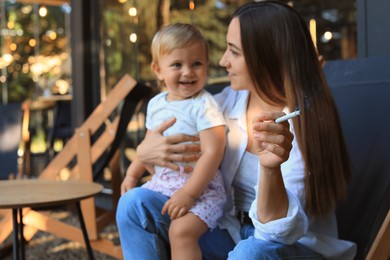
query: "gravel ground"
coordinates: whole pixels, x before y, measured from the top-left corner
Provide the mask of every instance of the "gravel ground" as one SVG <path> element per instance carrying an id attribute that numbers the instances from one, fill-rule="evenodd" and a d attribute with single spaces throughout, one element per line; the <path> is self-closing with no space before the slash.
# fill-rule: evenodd
<path id="1" fill-rule="evenodd" d="M 52 234 L 38 231 L 30 241 L 25 245 L 26 260 L 65 260 L 88 259 L 88 255 L 86 249 L 80 245 L 80 243 L 57 237 Z M 63 222 L 78 226 L 79 224 L 77 216 L 72 212 L 68 210 L 56 210 L 51 213 Z M 104 228 L 100 234 L 102 238 L 108 239 L 117 244 L 119 242 L 117 229 L 114 223 Z M 116 260 L 116 258 L 102 253 L 98 251 L 94 250 L 93 253 L 96 260 Z M 4 248 L 6 244 L 10 244 L 12 240 L 12 236 L 9 236 L 3 244 L 0 244 L 0 249 Z M 5 256 L 0 255 L 0 259 L 9 260 L 13 259 L 12 250 L 9 255 Z"/>

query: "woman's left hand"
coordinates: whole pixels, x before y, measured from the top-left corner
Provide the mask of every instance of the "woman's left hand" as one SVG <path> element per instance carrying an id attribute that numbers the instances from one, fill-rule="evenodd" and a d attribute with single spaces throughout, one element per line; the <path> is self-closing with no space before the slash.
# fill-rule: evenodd
<path id="1" fill-rule="evenodd" d="M 282 112 L 269 112 L 265 113 L 262 113 L 252 119 L 253 137 L 253 144 L 260 159 L 261 167 L 272 168 L 278 167 L 289 158 L 289 155 L 292 148 L 293 135 L 290 131 L 288 121 L 283 122 L 278 124 L 274 122 L 275 119 L 285 114 Z"/>

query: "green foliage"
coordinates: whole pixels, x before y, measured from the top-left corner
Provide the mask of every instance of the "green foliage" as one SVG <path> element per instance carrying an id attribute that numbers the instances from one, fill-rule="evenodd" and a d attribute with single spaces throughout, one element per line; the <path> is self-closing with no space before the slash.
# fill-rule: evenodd
<path id="1" fill-rule="evenodd" d="M 14 78 L 8 85 L 8 101 L 11 102 L 19 102 L 23 100 L 27 99 L 33 96 L 34 94 L 34 88 L 35 84 L 29 76 L 25 74 L 20 74 L 19 76 Z"/>
<path id="2" fill-rule="evenodd" d="M 7 88 L 8 98 L 8 102 L 21 102 L 29 98 L 34 98 L 34 95 L 38 93 L 37 83 L 33 81 L 33 76 L 30 70 L 33 63 L 30 58 L 38 55 L 45 56 L 54 56 L 68 51 L 70 35 L 65 35 L 66 28 L 65 21 L 65 15 L 59 6 L 47 6 L 48 11 L 48 15 L 43 18 L 37 15 L 32 5 L 20 3 L 13 3 L 6 1 L 5 7 L 7 22 L 7 33 L 2 40 L 5 44 L 6 48 L 2 49 L 2 55 L 4 50 L 13 56 L 13 60 L 6 68 L 6 75 L 2 74 L 6 79 L 4 83 L 0 83 L 2 88 Z M 48 33 L 56 31 L 56 38 L 51 40 Z M 30 46 L 30 40 L 36 40 L 36 46 Z M 12 43 L 15 49 L 9 50 Z M 69 77 L 69 75 L 64 75 L 64 77 Z M 0 95 L 4 94 L 0 91 Z"/>

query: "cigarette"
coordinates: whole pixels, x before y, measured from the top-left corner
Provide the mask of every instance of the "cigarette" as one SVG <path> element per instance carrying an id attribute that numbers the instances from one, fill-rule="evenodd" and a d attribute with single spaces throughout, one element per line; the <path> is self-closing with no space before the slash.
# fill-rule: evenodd
<path id="1" fill-rule="evenodd" d="M 300 111 L 298 110 L 296 111 L 295 111 L 286 115 L 283 116 L 276 119 L 275 120 L 274 122 L 276 123 L 280 123 L 295 117 L 299 115 L 300 115 Z"/>

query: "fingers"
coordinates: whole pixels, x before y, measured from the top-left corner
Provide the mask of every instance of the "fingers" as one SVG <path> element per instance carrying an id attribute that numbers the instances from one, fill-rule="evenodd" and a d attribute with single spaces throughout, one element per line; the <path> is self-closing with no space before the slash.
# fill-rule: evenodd
<path id="1" fill-rule="evenodd" d="M 162 216 L 163 215 L 166 213 L 169 215 L 172 220 L 178 218 L 179 218 L 185 215 L 188 211 L 186 207 L 181 207 L 175 206 L 169 203 L 168 204 L 169 200 L 164 206 L 161 212 Z"/>
<path id="2" fill-rule="evenodd" d="M 173 221 L 173 219 L 179 218 L 185 215 L 188 211 L 185 207 L 181 207 L 183 208 L 175 208 L 173 209 L 171 215 L 170 213 L 170 217 Z"/>
<path id="3" fill-rule="evenodd" d="M 276 154 L 276 155 L 283 156 L 285 150 L 291 151 L 292 146 L 292 141 L 294 137 L 292 133 L 288 129 L 288 128 L 271 123 L 257 123 L 253 126 L 254 130 L 253 137 L 256 141 L 260 142 L 262 147 L 267 150 Z"/>
<path id="4" fill-rule="evenodd" d="M 181 217 L 185 215 L 188 211 L 187 209 L 183 207 L 183 208 L 180 209 L 177 217 Z"/>
<path id="5" fill-rule="evenodd" d="M 288 159 L 290 151 L 292 147 L 290 144 L 286 144 L 288 145 L 286 146 L 275 145 L 271 143 L 263 142 L 262 145 L 263 148 L 272 153 L 276 155 L 281 158 L 286 159 L 284 160 Z"/>
<path id="6" fill-rule="evenodd" d="M 188 135 L 182 134 L 177 134 L 175 135 L 167 136 L 167 143 L 173 144 L 177 144 L 185 142 L 195 142 L 199 141 L 199 137 L 195 136 Z M 178 146 L 177 149 L 191 149 L 192 147 L 191 145 L 187 146 L 187 144 L 183 144 L 183 146 Z M 185 150 L 178 150 L 175 152 L 182 152 Z"/>
<path id="7" fill-rule="evenodd" d="M 165 131 L 170 127 L 176 122 L 176 118 L 172 118 L 164 122 L 157 128 L 156 127 L 156 131 L 157 131 L 162 134 Z"/>
<path id="8" fill-rule="evenodd" d="M 172 201 L 170 198 L 164 205 L 162 209 L 161 214 L 163 215 L 167 213 L 171 218 L 172 219 L 173 219 L 172 217 L 172 213 L 175 207 L 174 206 L 173 204 L 172 206 Z"/>
<path id="9" fill-rule="evenodd" d="M 127 191 L 131 189 L 132 188 L 130 188 L 125 185 L 121 185 L 121 195 L 125 194 Z"/>
<path id="10" fill-rule="evenodd" d="M 121 195 L 122 195 L 127 191 L 126 187 L 122 186 L 121 187 Z"/>
<path id="11" fill-rule="evenodd" d="M 164 205 L 162 209 L 161 214 L 163 215 L 167 213 L 171 218 L 172 220 L 174 215 L 174 214 L 178 214 L 175 212 L 178 211 L 177 206 L 176 206 L 173 204 L 171 199 L 169 199 Z"/>
<path id="12" fill-rule="evenodd" d="M 155 160 L 156 165 L 158 165 L 162 167 L 164 167 L 177 171 L 181 170 L 180 169 L 179 165 L 175 163 L 178 162 L 192 162 L 197 160 L 201 156 L 198 154 L 185 155 L 177 154 L 169 154 L 164 157 L 160 160 Z M 183 171 L 187 173 L 192 172 L 193 168 L 190 166 L 185 166 Z"/>
<path id="13" fill-rule="evenodd" d="M 164 205 L 161 211 L 162 216 L 163 215 L 167 213 L 169 207 L 170 201 L 169 199 Z"/>
<path id="14" fill-rule="evenodd" d="M 175 163 L 180 162 L 185 162 L 183 163 L 193 162 L 198 160 L 200 156 L 200 143 L 187 144 L 178 144 L 169 146 L 165 152 L 163 153 L 164 155 L 158 163 L 158 165 L 169 168 L 175 170 L 179 170 L 179 166 Z M 185 167 L 185 172 L 191 172 L 193 168 L 189 167 Z"/>
<path id="15" fill-rule="evenodd" d="M 271 143 L 282 146 L 286 144 L 290 144 L 294 137 L 293 134 L 284 127 L 280 128 L 282 127 L 267 126 L 267 122 L 265 125 L 261 125 L 257 123 L 253 128 L 254 131 L 253 136 L 256 140 L 264 142 Z"/>
<path id="16" fill-rule="evenodd" d="M 184 162 L 191 162 L 195 161 L 199 159 L 200 155 L 199 153 L 191 153 L 185 154 L 175 153 L 171 153 L 173 154 L 169 154 L 164 158 L 169 161 Z"/>
<path id="17" fill-rule="evenodd" d="M 274 121 L 275 119 L 285 115 L 285 113 L 283 112 L 264 112 L 266 113 L 261 113 L 257 115 L 252 118 L 252 123 L 257 122 L 270 121 Z"/>
<path id="18" fill-rule="evenodd" d="M 161 211 L 162 216 L 163 215 L 167 213 L 170 217 L 171 219 L 175 219 L 180 217 L 184 215 L 188 212 L 188 208 L 185 204 L 179 203 L 177 203 L 177 201 L 171 197 L 164 205 Z"/>
<path id="19" fill-rule="evenodd" d="M 193 171 L 193 167 L 189 166 L 184 166 L 184 172 L 187 173 L 191 173 Z"/>
<path id="20" fill-rule="evenodd" d="M 292 147 L 292 141 L 294 137 L 289 129 L 289 125 L 288 121 L 283 122 L 279 124 L 275 124 L 273 121 L 274 119 L 279 117 L 285 113 L 281 112 L 277 112 L 275 113 L 264 113 L 257 116 L 253 118 L 252 129 L 253 127 L 253 138 L 258 142 L 261 147 L 278 156 L 284 158 L 288 157 L 290 151 Z"/>
<path id="21" fill-rule="evenodd" d="M 170 212 L 168 210 L 168 214 L 169 214 L 171 219 L 175 219 L 175 218 L 179 217 L 178 214 L 180 210 L 181 209 L 177 207 L 173 207 Z"/>
<path id="22" fill-rule="evenodd" d="M 190 142 L 199 141 L 199 138 L 195 136 L 186 135 L 182 134 L 177 134 L 179 135 L 175 135 L 168 137 L 167 138 L 167 142 L 171 144 L 173 144 L 183 142 Z M 155 131 L 161 134 L 162 134 L 169 128 L 176 123 L 176 118 L 174 117 L 164 122 L 158 127 L 153 131 Z"/>

